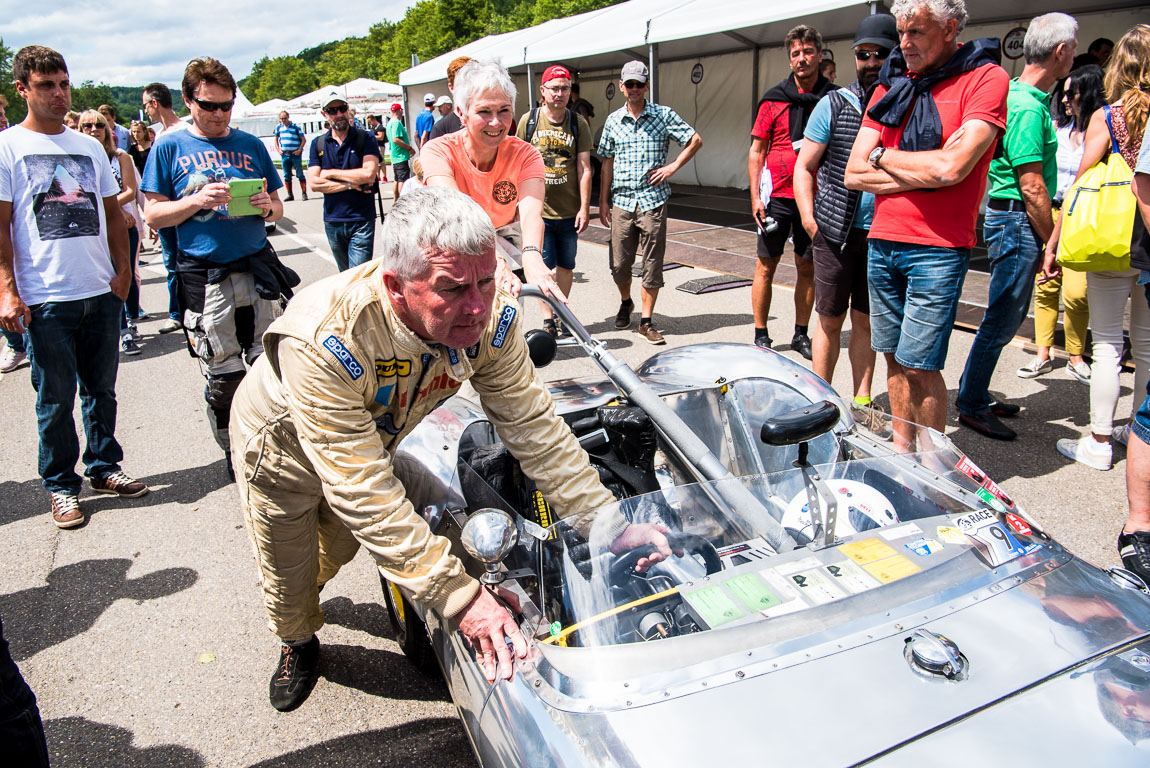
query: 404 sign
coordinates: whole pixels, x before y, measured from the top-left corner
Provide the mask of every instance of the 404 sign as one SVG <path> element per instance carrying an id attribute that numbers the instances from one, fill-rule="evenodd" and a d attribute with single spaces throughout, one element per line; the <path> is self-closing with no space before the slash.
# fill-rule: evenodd
<path id="1" fill-rule="evenodd" d="M 1016 27 L 1008 32 L 1003 38 L 1002 43 L 1002 50 L 1004 55 L 1011 60 L 1017 60 L 1023 56 L 1023 45 L 1026 32 L 1026 29 L 1022 27 Z"/>

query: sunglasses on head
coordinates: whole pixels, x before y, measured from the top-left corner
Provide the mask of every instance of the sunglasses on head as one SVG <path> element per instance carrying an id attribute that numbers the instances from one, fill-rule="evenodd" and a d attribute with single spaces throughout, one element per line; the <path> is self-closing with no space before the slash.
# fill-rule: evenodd
<path id="1" fill-rule="evenodd" d="M 83 130 L 93 130 L 98 128 L 103 129 L 104 125 L 100 123 L 82 123 L 79 127 Z"/>
<path id="2" fill-rule="evenodd" d="M 890 49 L 881 49 L 877 51 L 867 51 L 857 50 L 854 52 L 855 56 L 858 61 L 866 61 L 872 58 L 879 60 L 884 60 L 890 55 Z"/>
<path id="3" fill-rule="evenodd" d="M 323 110 L 325 114 L 333 116 L 341 113 L 348 112 L 349 108 L 346 104 L 345 105 L 335 106 L 331 106 L 327 107 Z"/>
<path id="4" fill-rule="evenodd" d="M 205 111 L 212 112 L 218 111 L 227 112 L 231 111 L 235 103 L 235 99 L 221 102 L 210 101 L 197 98 L 192 99 L 199 108 Z"/>
<path id="5" fill-rule="evenodd" d="M 626 89 L 639 89 L 643 88 L 647 84 L 636 81 L 627 81 L 623 84 Z"/>

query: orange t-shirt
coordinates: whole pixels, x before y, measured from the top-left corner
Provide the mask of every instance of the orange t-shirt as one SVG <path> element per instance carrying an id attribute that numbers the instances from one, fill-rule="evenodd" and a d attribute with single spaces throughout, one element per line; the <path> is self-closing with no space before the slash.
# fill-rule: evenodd
<path id="1" fill-rule="evenodd" d="M 459 131 L 435 139 L 425 145 L 421 153 L 425 182 L 435 176 L 445 176 L 453 179 L 459 190 L 473 199 L 488 213 L 493 225 L 497 228 L 510 224 L 515 218 L 520 195 L 520 186 L 525 179 L 545 179 L 545 166 L 539 151 L 530 144 L 513 136 L 507 136 L 499 146 L 494 165 L 490 171 L 484 172 L 477 169 L 472 163 L 464 149 L 465 131 Z"/>

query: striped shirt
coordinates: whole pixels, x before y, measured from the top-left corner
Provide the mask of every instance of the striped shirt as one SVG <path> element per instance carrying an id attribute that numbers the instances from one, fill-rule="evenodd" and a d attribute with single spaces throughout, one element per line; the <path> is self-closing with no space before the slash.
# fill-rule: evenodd
<path id="1" fill-rule="evenodd" d="M 278 140 L 281 153 L 285 154 L 297 151 L 303 143 L 305 137 L 301 129 L 296 125 L 290 121 L 288 125 L 278 124 L 272 133 Z"/>
<path id="2" fill-rule="evenodd" d="M 665 164 L 671 137 L 683 146 L 692 139 L 696 132 L 672 108 L 648 102 L 637 120 L 630 114 L 626 105 L 607 116 L 597 152 L 603 158 L 614 158 L 612 170 L 612 206 L 631 211 L 649 211 L 666 203 L 671 191 L 668 182 L 653 186 L 648 180 L 649 172 Z"/>

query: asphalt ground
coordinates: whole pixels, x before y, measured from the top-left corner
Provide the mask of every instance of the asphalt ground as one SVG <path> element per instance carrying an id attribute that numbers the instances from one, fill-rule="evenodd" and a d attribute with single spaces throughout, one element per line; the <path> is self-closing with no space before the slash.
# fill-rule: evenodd
<path id="1" fill-rule="evenodd" d="M 328 584 L 322 597 L 328 624 L 319 634 L 323 646 L 320 679 L 310 698 L 295 713 L 277 714 L 267 702 L 267 685 L 279 654 L 277 642 L 266 627 L 252 550 L 242 523 L 238 500 L 204 416 L 203 379 L 180 334 L 157 335 L 167 301 L 164 272 L 156 253 L 141 270 L 143 306 L 154 315 L 142 324 L 141 356 L 120 359 L 118 437 L 125 450 L 124 470 L 151 486 L 151 494 L 132 501 L 82 492 L 80 501 L 90 520 L 82 527 L 62 532 L 53 526 L 36 468 L 37 442 L 33 393 L 26 366 L 0 378 L 0 615 L 14 656 L 39 699 L 53 765 L 129 768 L 222 766 L 472 766 L 472 756 L 443 683 L 417 674 L 389 638 L 389 625 L 373 563 L 362 553 Z M 1021 380 L 1013 373 L 1030 358 L 1018 345 L 1005 349 L 991 390 L 1022 407 L 1014 443 L 994 442 L 957 426 L 952 402 L 949 432 L 958 445 L 1071 551 L 1101 566 L 1117 565 L 1114 541 L 1126 515 L 1123 448 L 1115 447 L 1115 469 L 1103 473 L 1070 462 L 1055 451 L 1055 440 L 1086 432 L 1089 390 L 1058 369 L 1038 379 Z M 749 287 L 693 296 L 674 287 L 709 273 L 693 268 L 669 269 L 655 316 L 670 346 L 716 341 L 752 341 Z M 618 296 L 608 274 L 606 247 L 586 242 L 581 244 L 571 306 L 588 328 L 624 360 L 635 366 L 658 349 L 631 330 L 614 330 Z M 292 202 L 272 241 L 285 261 L 309 283 L 335 272 L 323 232 L 320 200 Z M 577 348 L 562 348 L 544 378 L 602 377 Z M 776 290 L 770 329 L 785 356 L 794 318 L 793 294 Z M 945 375 L 952 399 L 973 335 L 954 333 Z M 845 335 L 834 385 L 846 398 L 850 387 Z M 1130 413 L 1132 375 L 1123 374 L 1122 418 Z M 885 393 L 885 365 L 878 361 L 874 392 Z M 538 309 L 526 307 L 528 325 L 538 325 Z"/>

